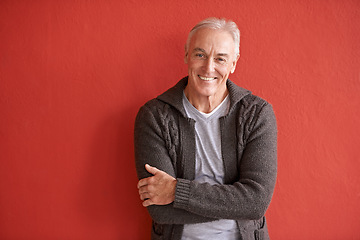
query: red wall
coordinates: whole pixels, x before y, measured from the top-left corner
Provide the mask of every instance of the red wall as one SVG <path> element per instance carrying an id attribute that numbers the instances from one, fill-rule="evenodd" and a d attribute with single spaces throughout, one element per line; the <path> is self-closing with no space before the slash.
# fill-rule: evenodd
<path id="1" fill-rule="evenodd" d="M 277 115 L 279 132 L 279 174 L 274 197 L 267 215 L 272 239 L 360 239 L 360 156 L 359 151 L 360 129 L 360 0 L 312 0 L 184 1 L 103 1 L 27 1 L 1 0 L 0 8 L 0 239 L 70 239 L 149 239 L 150 219 L 137 196 L 132 137 L 134 117 L 140 106 L 173 85 L 187 73 L 183 60 L 183 48 L 188 31 L 198 21 L 209 16 L 227 17 L 237 22 L 242 33 L 241 54 L 237 70 L 231 78 L 238 84 L 265 98 L 273 104 Z"/>

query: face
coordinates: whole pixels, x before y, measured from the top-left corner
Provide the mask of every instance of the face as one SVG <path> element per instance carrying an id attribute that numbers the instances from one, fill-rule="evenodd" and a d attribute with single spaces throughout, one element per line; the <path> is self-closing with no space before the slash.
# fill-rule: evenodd
<path id="1" fill-rule="evenodd" d="M 236 65 L 238 58 L 235 54 L 235 48 L 233 38 L 229 33 L 224 31 L 204 28 L 197 31 L 192 37 L 190 42 L 187 56 L 185 56 L 185 62 L 188 66 L 188 73 L 189 77 L 186 91 L 193 97 L 199 98 L 224 95 L 227 91 L 226 84 L 229 74 L 235 70 Z"/>

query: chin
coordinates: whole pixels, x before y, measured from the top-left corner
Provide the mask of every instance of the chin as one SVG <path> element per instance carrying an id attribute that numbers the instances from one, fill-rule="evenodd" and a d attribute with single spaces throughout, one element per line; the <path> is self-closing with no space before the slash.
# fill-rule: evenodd
<path id="1" fill-rule="evenodd" d="M 199 95 L 203 96 L 204 97 L 208 97 L 212 96 L 216 94 L 217 90 L 212 88 L 208 89 L 206 88 L 202 88 L 197 91 Z"/>

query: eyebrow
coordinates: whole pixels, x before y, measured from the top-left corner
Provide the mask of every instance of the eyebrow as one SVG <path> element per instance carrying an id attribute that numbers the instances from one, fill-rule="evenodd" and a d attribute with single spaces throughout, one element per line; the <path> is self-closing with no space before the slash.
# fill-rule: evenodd
<path id="1" fill-rule="evenodd" d="M 206 53 L 204 49 L 197 47 L 193 49 L 195 50 L 193 51 L 198 51 Z"/>
<path id="2" fill-rule="evenodd" d="M 203 49 L 198 47 L 197 47 L 193 49 L 195 50 L 193 51 L 199 51 L 205 53 L 207 52 Z M 226 53 L 219 53 L 215 55 L 219 56 L 223 56 L 227 57 L 230 55 Z"/>
<path id="3" fill-rule="evenodd" d="M 221 56 L 228 57 L 230 55 L 226 53 L 220 53 L 218 54 L 217 55 L 217 56 Z"/>

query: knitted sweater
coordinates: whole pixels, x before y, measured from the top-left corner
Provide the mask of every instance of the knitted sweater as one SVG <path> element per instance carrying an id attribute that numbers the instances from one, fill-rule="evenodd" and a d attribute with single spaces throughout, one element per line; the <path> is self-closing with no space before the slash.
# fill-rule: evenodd
<path id="1" fill-rule="evenodd" d="M 230 100 L 230 108 L 227 115 L 219 119 L 221 128 L 221 145 L 225 176 L 223 185 L 212 185 L 193 181 L 195 174 L 195 121 L 187 117 L 182 103 L 183 91 L 187 84 L 187 76 L 174 86 L 158 97 L 149 101 L 139 110 L 135 123 L 134 140 L 136 169 L 139 179 L 151 176 L 143 167 L 147 163 L 166 172 L 177 179 L 177 183 L 174 203 L 162 206 L 154 205 L 147 207 L 149 213 L 153 221 L 152 232 L 152 239 L 180 239 L 184 224 L 198 223 L 212 221 L 219 219 L 232 219 L 237 220 L 242 239 L 269 239 L 264 215 L 271 201 L 276 180 L 277 170 L 277 130 L 275 116 L 271 105 L 264 100 L 251 94 L 251 92 L 240 87 L 228 80 L 227 84 Z"/>

